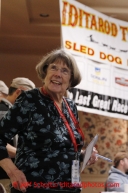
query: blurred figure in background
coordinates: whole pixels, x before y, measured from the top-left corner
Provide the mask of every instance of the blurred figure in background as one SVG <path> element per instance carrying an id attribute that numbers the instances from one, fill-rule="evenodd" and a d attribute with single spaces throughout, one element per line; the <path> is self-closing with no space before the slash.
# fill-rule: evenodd
<path id="1" fill-rule="evenodd" d="M 35 84 L 30 80 L 27 78 L 22 77 L 18 77 L 18 78 L 13 79 L 8 92 L 8 87 L 4 84 L 1 82 L 0 83 L 2 84 L 1 89 L 2 90 L 1 93 L 3 93 L 3 99 L 1 96 L 0 111 L 0 119 L 6 114 L 8 110 L 14 103 L 16 99 L 22 92 L 23 91 L 31 90 L 31 89 L 35 88 Z"/>
<path id="2" fill-rule="evenodd" d="M 114 162 L 114 166 L 112 166 L 110 172 L 109 170 L 109 175 L 107 180 L 106 183 L 106 191 L 109 191 L 124 192 L 124 184 L 128 184 L 128 175 L 125 173 L 128 172 L 128 153 L 126 152 L 119 152 L 115 155 Z"/>
<path id="3" fill-rule="evenodd" d="M 0 100 L 2 98 L 6 98 L 8 94 L 9 90 L 6 84 L 1 80 L 0 81 Z"/>
<path id="4" fill-rule="evenodd" d="M 30 90 L 34 88 L 35 88 L 35 84 L 30 80 L 28 78 L 20 77 L 16 77 L 18 78 L 13 79 L 9 88 L 8 90 L 8 88 L 3 81 L 0 81 L 0 98 L 0 118 L 1 120 L 4 116 L 13 105 L 18 96 L 24 91 Z M 6 147 L 10 158 L 15 158 L 17 142 L 17 136 L 18 138 L 17 134 L 12 140 L 10 143 L 8 143 Z M 9 186 L 10 182 L 9 178 L 6 173 L 1 167 L 0 169 L 0 183 L 4 185 L 7 192 L 7 193 L 11 192 L 9 190 Z"/>

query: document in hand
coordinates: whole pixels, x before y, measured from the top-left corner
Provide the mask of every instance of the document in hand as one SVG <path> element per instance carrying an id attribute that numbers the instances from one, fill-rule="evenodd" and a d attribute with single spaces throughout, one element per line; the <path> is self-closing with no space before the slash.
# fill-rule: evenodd
<path id="1" fill-rule="evenodd" d="M 98 135 L 96 135 L 88 145 L 85 151 L 84 150 L 83 161 L 81 167 L 81 173 L 83 171 L 87 164 L 87 163 L 89 160 L 91 156 L 93 149 L 93 148 L 95 145 L 98 139 Z"/>

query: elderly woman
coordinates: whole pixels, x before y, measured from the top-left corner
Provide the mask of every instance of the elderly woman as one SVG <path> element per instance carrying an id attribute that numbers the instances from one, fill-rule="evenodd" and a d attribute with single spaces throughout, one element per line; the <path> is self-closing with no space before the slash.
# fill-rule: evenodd
<path id="1" fill-rule="evenodd" d="M 75 103 L 64 96 L 68 88 L 76 86 L 80 82 L 81 78 L 77 65 L 72 55 L 71 55 L 62 49 L 52 51 L 52 52 L 44 57 L 40 63 L 36 67 L 37 73 L 43 83 L 41 88 L 37 88 L 27 92 L 23 92 L 1 122 L 0 129 L 0 166 L 5 170 L 11 181 L 12 186 L 11 189 L 11 193 L 19 193 L 20 191 L 30 193 L 79 193 L 81 190 L 79 185 L 79 165 L 82 145 L 83 147 L 84 136 L 79 126 L 76 106 Z M 12 137 L 17 134 L 19 135 L 17 151 L 14 165 L 8 155 L 5 147 Z M 92 162 L 94 162 L 96 156 L 92 155 Z"/>

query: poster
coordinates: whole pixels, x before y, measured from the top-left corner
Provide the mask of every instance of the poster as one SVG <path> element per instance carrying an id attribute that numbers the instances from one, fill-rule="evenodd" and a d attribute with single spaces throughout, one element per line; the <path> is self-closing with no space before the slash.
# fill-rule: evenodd
<path id="1" fill-rule="evenodd" d="M 68 93 L 70 98 L 74 100 L 77 105 L 78 109 L 86 112 L 90 112 L 108 116 L 116 117 L 126 119 L 128 119 L 128 23 L 123 21 L 112 18 L 105 15 L 76 1 L 70 0 L 60 0 L 60 11 L 62 43 L 62 47 L 68 51 L 74 56 L 76 60 L 82 76 L 82 80 L 80 84 L 74 88 L 70 89 Z"/>

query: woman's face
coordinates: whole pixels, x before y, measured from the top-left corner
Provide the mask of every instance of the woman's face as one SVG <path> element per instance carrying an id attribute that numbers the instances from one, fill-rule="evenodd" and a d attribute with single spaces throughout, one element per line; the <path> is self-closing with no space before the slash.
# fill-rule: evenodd
<path id="1" fill-rule="evenodd" d="M 66 90 L 69 86 L 70 85 L 71 71 L 63 61 L 59 60 L 57 61 L 56 61 L 48 66 L 46 76 L 44 80 L 45 87 L 48 91 L 58 94 L 62 94 L 63 96 Z"/>

